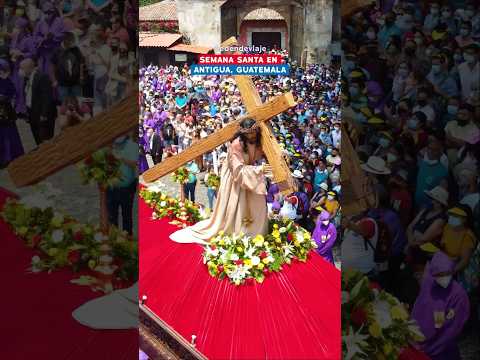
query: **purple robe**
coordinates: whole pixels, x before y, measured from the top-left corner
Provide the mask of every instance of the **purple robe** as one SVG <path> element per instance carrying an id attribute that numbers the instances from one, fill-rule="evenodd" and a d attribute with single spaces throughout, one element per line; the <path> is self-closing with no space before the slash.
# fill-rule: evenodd
<path id="1" fill-rule="evenodd" d="M 139 155 L 138 168 L 140 175 L 144 172 L 149 169 L 148 163 L 144 154 L 140 153 Z M 146 154 L 149 150 L 149 144 L 147 140 L 146 141 L 147 136 L 145 133 L 143 137 L 139 137 L 138 141 L 139 145 L 144 151 Z"/>
<path id="2" fill-rule="evenodd" d="M 334 262 L 332 249 L 336 241 L 337 233 L 335 226 L 331 221 L 327 226 L 323 225 L 321 216 L 318 216 L 315 228 L 313 234 L 313 239 L 318 246 L 317 251 L 324 259 L 333 264 Z"/>
<path id="3" fill-rule="evenodd" d="M 39 69 L 46 74 L 52 75 L 52 68 L 51 70 L 53 54 L 56 49 L 60 48 L 66 32 L 67 31 L 63 19 L 59 17 L 55 17 L 51 23 L 44 20 L 38 22 L 34 32 L 35 41 L 38 48 Z M 50 33 L 53 34 L 49 40 L 46 36 Z"/>
<path id="4" fill-rule="evenodd" d="M 442 272 L 451 271 L 455 264 L 447 255 L 442 252 L 437 252 L 425 269 L 425 271 L 419 295 L 415 302 L 412 313 L 412 318 L 416 320 L 420 328 L 426 339 L 421 345 L 421 349 L 433 360 L 461 360 L 457 344 L 458 338 L 470 314 L 470 306 L 468 296 L 463 287 L 453 278 L 447 288 L 444 288 L 437 283 L 433 275 Z M 443 314 L 444 320 L 439 328 L 435 327 L 434 313 Z"/>
<path id="5" fill-rule="evenodd" d="M 24 32 L 21 32 L 14 36 L 13 37 L 9 48 L 17 50 L 23 53 L 22 57 L 17 59 L 13 65 L 12 76 L 11 76 L 15 89 L 16 94 L 15 101 L 15 109 L 17 113 L 26 113 L 27 109 L 26 110 L 24 87 L 24 80 L 18 73 L 20 66 L 21 61 L 26 58 L 33 58 L 36 54 L 36 48 L 34 38 L 32 35 Z"/>
<path id="6" fill-rule="evenodd" d="M 0 126 L 0 166 L 4 166 L 16 158 L 24 154 L 24 150 L 15 121 L 14 123 L 10 125 Z M 15 87 L 10 79 L 0 79 L 0 94 L 12 102 L 15 96 Z"/>

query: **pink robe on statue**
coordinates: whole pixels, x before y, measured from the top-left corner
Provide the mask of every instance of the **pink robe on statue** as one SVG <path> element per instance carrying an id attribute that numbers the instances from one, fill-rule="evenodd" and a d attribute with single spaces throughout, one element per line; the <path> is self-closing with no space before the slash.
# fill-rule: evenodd
<path id="1" fill-rule="evenodd" d="M 248 145 L 250 156 L 243 152 L 242 145 L 238 138 L 232 142 L 228 150 L 228 155 L 222 166 L 220 176 L 220 185 L 218 190 L 216 203 L 211 217 L 192 226 L 177 231 L 169 236 L 172 241 L 183 243 L 205 243 L 223 230 L 225 234 L 238 234 L 242 232 L 247 235 L 254 236 L 258 234 L 266 234 L 268 230 L 268 224 L 266 198 L 267 193 L 264 176 L 260 166 L 248 165 L 262 157 L 261 150 L 252 145 Z M 243 219 L 248 215 L 247 206 L 250 210 L 250 217 L 253 222 L 247 227 L 243 223 Z"/>

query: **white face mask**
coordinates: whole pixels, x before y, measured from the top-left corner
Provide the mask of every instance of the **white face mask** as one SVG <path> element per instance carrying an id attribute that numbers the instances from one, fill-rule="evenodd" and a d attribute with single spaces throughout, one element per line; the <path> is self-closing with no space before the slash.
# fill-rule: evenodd
<path id="1" fill-rule="evenodd" d="M 327 199 L 331 201 L 332 200 L 334 200 L 334 197 L 329 195 L 328 197 L 327 195 Z"/>
<path id="2" fill-rule="evenodd" d="M 436 277 L 435 280 L 441 287 L 446 288 L 448 287 L 451 281 L 452 277 L 451 275 L 445 275 L 447 276 Z"/>
<path id="3" fill-rule="evenodd" d="M 325 227 L 326 226 L 328 225 L 330 221 L 328 220 L 324 220 L 326 221 L 322 221 L 322 223 Z"/>

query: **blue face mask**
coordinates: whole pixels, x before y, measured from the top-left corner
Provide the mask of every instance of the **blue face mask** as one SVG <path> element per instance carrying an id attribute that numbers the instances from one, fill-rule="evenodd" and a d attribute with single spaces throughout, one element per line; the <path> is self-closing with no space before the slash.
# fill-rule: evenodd
<path id="1" fill-rule="evenodd" d="M 380 138 L 378 142 L 381 147 L 384 148 L 388 148 L 390 145 L 390 141 L 388 139 L 384 138 Z"/>
<path id="2" fill-rule="evenodd" d="M 455 216 L 449 216 L 448 220 L 448 224 L 451 226 L 456 227 L 462 225 L 462 220 L 459 218 Z"/>
<path id="3" fill-rule="evenodd" d="M 447 109 L 448 114 L 452 115 L 456 115 L 458 111 L 458 106 L 454 105 L 449 105 L 448 104 Z"/>
<path id="4" fill-rule="evenodd" d="M 407 123 L 408 128 L 412 130 L 416 130 L 418 126 L 418 120 L 411 118 L 413 119 L 409 119 Z"/>

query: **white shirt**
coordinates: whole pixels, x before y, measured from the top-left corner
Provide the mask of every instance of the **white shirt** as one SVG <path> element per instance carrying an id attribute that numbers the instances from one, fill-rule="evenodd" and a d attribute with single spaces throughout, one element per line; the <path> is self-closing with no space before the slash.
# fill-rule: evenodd
<path id="1" fill-rule="evenodd" d="M 462 200 L 461 199 L 460 204 L 464 205 L 468 205 L 471 209 L 472 211 L 472 213 L 480 200 L 480 193 L 476 192 L 478 193 L 467 194 L 469 195 L 464 196 Z"/>
<path id="2" fill-rule="evenodd" d="M 31 108 L 32 104 L 32 92 L 33 80 L 36 74 L 37 70 L 35 68 L 29 77 L 26 84 L 25 93 L 26 104 L 27 108 Z"/>
<path id="3" fill-rule="evenodd" d="M 449 121 L 445 127 L 445 132 L 454 137 L 458 139 L 462 140 L 471 144 L 475 144 L 476 142 L 480 141 L 480 131 L 476 124 L 470 122 L 464 126 L 459 126 L 457 121 Z"/>
<path id="4" fill-rule="evenodd" d="M 469 65 L 465 62 L 461 63 L 458 67 L 458 73 L 460 78 L 462 95 L 462 99 L 465 100 L 470 97 L 473 85 L 476 84 L 478 88 L 480 81 L 480 63 L 479 60 L 472 70 Z"/>
<path id="5" fill-rule="evenodd" d="M 361 235 L 357 234 L 351 230 L 346 230 L 344 234 L 344 239 L 341 244 L 342 266 L 343 270 L 349 268 L 362 272 L 363 274 L 367 274 L 374 269 L 376 265 L 374 259 L 374 251 L 368 243 L 365 249 L 365 243 L 364 239 Z M 378 236 L 378 227 L 375 221 L 375 235 L 369 240 L 372 246 L 376 247 Z"/>

